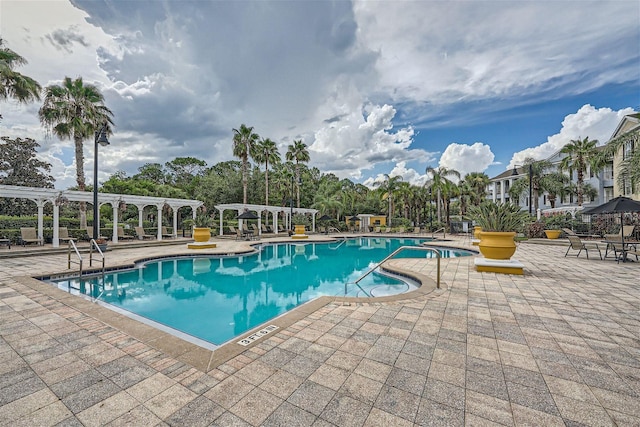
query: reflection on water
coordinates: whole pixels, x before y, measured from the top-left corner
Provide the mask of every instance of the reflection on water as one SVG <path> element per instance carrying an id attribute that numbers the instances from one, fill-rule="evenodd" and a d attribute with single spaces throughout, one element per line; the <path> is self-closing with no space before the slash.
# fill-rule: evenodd
<path id="1" fill-rule="evenodd" d="M 301 304 L 322 295 L 379 296 L 404 292 L 409 288 L 404 282 L 378 274 L 370 274 L 356 286 L 352 283 L 401 245 L 419 245 L 422 241 L 417 239 L 358 238 L 335 244 L 279 244 L 262 246 L 256 254 L 225 258 L 212 258 L 204 257 L 171 259 L 147 263 L 139 268 L 107 274 L 104 278 L 73 285 L 83 289 L 85 293 L 105 290 L 101 297 L 104 301 L 215 344 L 220 344 Z M 409 251 L 401 257 L 432 257 L 431 252 Z M 446 250 L 444 256 L 460 256 L 459 252 Z"/>

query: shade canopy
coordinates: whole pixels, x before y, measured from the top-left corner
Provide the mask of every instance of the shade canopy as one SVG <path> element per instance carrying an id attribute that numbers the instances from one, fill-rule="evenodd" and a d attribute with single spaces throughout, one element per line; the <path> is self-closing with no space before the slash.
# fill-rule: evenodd
<path id="1" fill-rule="evenodd" d="M 241 214 L 237 216 L 237 219 L 247 219 L 245 220 L 253 219 L 257 219 L 259 218 L 256 214 L 251 211 L 246 211 Z"/>
<path id="2" fill-rule="evenodd" d="M 621 213 L 640 212 L 640 202 L 634 200 L 630 198 L 622 196 L 619 196 L 603 204 L 590 209 L 586 210 L 581 213 L 584 215 L 588 215 L 612 213 Z"/>
<path id="3" fill-rule="evenodd" d="M 352 222 L 358 221 L 361 219 L 359 218 L 360 217 L 354 216 L 348 219 L 348 220 Z"/>
<path id="4" fill-rule="evenodd" d="M 317 220 L 321 221 L 325 221 L 333 219 L 333 218 L 328 215 L 324 214 L 326 215 L 323 215 Z"/>

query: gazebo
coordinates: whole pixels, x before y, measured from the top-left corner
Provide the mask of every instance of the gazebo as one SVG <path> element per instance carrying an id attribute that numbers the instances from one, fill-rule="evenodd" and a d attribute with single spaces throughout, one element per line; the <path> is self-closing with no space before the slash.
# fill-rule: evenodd
<path id="1" fill-rule="evenodd" d="M 311 215 L 312 223 L 312 231 L 315 231 L 315 223 L 316 219 L 315 215 L 319 212 L 316 209 L 294 208 L 278 206 L 260 205 L 250 204 L 235 203 L 233 204 L 224 204 L 216 205 L 215 207 L 220 213 L 220 221 L 219 234 L 223 236 L 223 214 L 225 210 L 234 210 L 239 215 L 246 211 L 255 211 L 258 215 L 258 226 L 259 234 L 262 233 L 261 223 L 262 219 L 260 214 L 265 211 L 271 213 L 273 219 L 272 223 L 275 234 L 278 234 L 278 214 L 282 212 L 285 216 L 285 227 L 290 230 L 291 226 L 291 214 L 301 213 L 300 214 Z"/>
<path id="2" fill-rule="evenodd" d="M 27 199 L 32 201 L 36 204 L 38 213 L 38 237 L 43 238 L 43 228 L 44 206 L 48 203 L 53 204 L 53 247 L 59 247 L 59 208 L 61 204 L 67 201 L 85 202 L 91 204 L 93 203 L 93 193 L 79 191 L 5 185 L 0 185 L 0 197 Z M 178 210 L 183 207 L 191 207 L 194 219 L 196 209 L 205 203 L 195 200 L 155 197 L 120 194 L 106 193 L 98 193 L 98 205 L 111 204 L 113 211 L 113 240 L 115 244 L 119 240 L 117 231 L 119 207 L 121 203 L 135 205 L 138 209 L 138 225 L 143 226 L 143 211 L 146 206 L 156 206 L 158 211 L 157 220 L 157 239 L 162 241 L 162 209 L 166 204 L 173 210 L 173 224 L 174 236 L 177 226 Z M 99 227 L 99 218 L 96 217 L 94 226 Z"/>

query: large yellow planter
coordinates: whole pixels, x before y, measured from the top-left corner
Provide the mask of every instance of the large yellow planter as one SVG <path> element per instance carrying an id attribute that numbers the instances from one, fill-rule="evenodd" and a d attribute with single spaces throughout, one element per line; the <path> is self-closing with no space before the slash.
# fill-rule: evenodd
<path id="1" fill-rule="evenodd" d="M 195 227 L 194 230 L 193 237 L 196 243 L 197 242 L 208 242 L 211 236 L 210 232 L 210 228 L 203 228 Z"/>
<path id="2" fill-rule="evenodd" d="M 516 251 L 516 247 L 514 239 L 516 232 L 496 232 L 482 231 L 479 246 L 480 251 L 486 259 L 506 260 L 510 259 Z"/>
<path id="3" fill-rule="evenodd" d="M 545 234 L 548 239 L 558 239 L 561 233 L 561 230 L 544 230 Z"/>
<path id="4" fill-rule="evenodd" d="M 474 231 L 474 238 L 476 239 L 480 239 L 480 234 L 482 230 L 482 227 L 478 226 L 475 226 L 473 227 Z"/>
<path id="5" fill-rule="evenodd" d="M 305 234 L 305 225 L 295 225 L 295 234 L 302 235 L 300 234 Z"/>

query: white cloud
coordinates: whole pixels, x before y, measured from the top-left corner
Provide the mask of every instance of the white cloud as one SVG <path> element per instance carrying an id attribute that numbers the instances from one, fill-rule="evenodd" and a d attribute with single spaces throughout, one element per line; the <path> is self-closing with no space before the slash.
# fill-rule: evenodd
<path id="1" fill-rule="evenodd" d="M 462 177 L 469 172 L 482 172 L 493 163 L 494 155 L 489 146 L 479 142 L 477 142 L 472 145 L 461 144 L 453 143 L 448 146 L 443 153 L 440 159 L 439 166 L 445 167 L 449 169 L 453 169 L 459 171 Z"/>
<path id="2" fill-rule="evenodd" d="M 624 116 L 634 113 L 633 108 L 627 108 L 616 111 L 609 108 L 596 108 L 586 103 L 576 113 L 567 115 L 562 122 L 562 127 L 559 133 L 553 135 L 548 137 L 547 141 L 538 146 L 530 148 L 514 153 L 514 154 L 506 169 L 510 169 L 517 165 L 521 165 L 526 158 L 532 158 L 536 160 L 542 160 L 551 156 L 572 140 L 581 139 L 587 137 L 591 140 L 598 140 L 600 145 L 605 144 L 610 138 L 616 127 L 620 122 Z"/>
<path id="3" fill-rule="evenodd" d="M 631 2 L 582 2 L 579 8 L 564 2 L 292 2 L 96 1 L 73 0 L 29 2 L 3 1 L 3 39 L 30 62 L 19 70 L 47 86 L 67 76 L 80 77 L 102 89 L 108 106 L 114 111 L 115 133 L 100 169 L 106 173 L 122 170 L 132 175 L 146 160 L 163 163 L 177 156 L 195 156 L 210 164 L 231 159 L 231 129 L 245 123 L 283 148 L 294 139 L 304 139 L 312 151 L 311 166 L 359 181 L 390 167 L 410 181 L 422 181 L 421 165 L 434 164 L 434 153 L 443 152 L 440 163 L 462 171 L 477 170 L 490 163 L 491 151 L 485 144 L 446 148 L 442 145 L 417 146 L 415 130 L 427 128 L 424 123 L 479 122 L 477 113 L 490 114 L 519 105 L 534 104 L 637 78 L 638 3 Z M 36 139 L 44 147 L 41 155 L 53 163 L 58 187 L 68 185 L 73 163 L 72 142 L 45 140 L 37 119 L 37 105 L 21 107 L 3 103 L 3 133 Z"/>

